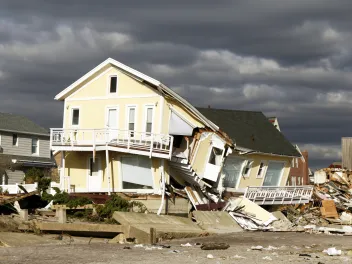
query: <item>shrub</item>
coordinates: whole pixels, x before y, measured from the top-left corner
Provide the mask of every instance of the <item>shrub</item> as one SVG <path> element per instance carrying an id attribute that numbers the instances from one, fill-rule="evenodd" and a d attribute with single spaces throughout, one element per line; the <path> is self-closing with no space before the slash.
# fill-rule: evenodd
<path id="1" fill-rule="evenodd" d="M 44 192 L 49 188 L 51 180 L 49 177 L 46 177 L 43 169 L 32 167 L 26 171 L 24 179 L 25 183 L 30 184 L 34 184 L 32 183 L 37 182 L 38 184 L 38 191 L 40 192 Z"/>

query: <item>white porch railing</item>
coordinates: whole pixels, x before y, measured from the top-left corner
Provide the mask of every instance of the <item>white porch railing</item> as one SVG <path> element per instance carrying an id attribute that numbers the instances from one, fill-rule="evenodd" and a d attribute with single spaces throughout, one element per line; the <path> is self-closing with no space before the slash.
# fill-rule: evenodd
<path id="1" fill-rule="evenodd" d="M 173 137 L 169 135 L 143 132 L 139 132 L 127 130 L 111 129 L 72 129 L 52 128 L 50 134 L 50 145 L 52 150 L 58 150 L 63 147 L 87 147 L 110 146 L 126 149 L 126 152 L 142 152 L 146 155 L 153 156 L 154 153 L 166 155 L 171 159 L 173 141 Z"/>
<path id="2" fill-rule="evenodd" d="M 268 186 L 264 186 L 258 187 L 248 186 L 244 194 L 244 197 L 258 204 L 264 205 L 277 204 L 291 204 L 308 203 L 310 200 L 313 193 L 313 186 L 290 186 L 284 187 Z"/>
<path id="3" fill-rule="evenodd" d="M 0 189 L 1 188 L 3 192 L 8 192 L 9 194 L 13 194 L 24 193 L 19 187 L 19 185 L 21 185 L 28 191 L 26 192 L 31 192 L 37 190 L 38 184 L 39 183 L 35 183 L 31 184 L 16 184 L 4 185 L 0 185 Z"/>

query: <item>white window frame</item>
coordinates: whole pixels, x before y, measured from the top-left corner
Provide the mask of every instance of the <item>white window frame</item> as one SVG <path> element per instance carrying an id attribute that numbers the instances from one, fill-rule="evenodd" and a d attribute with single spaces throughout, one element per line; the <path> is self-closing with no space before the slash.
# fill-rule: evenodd
<path id="1" fill-rule="evenodd" d="M 2 137 L 1 136 L 2 136 L 0 132 L 0 145 L 1 147 L 1 141 Z"/>
<path id="2" fill-rule="evenodd" d="M 119 88 L 118 82 L 119 84 L 119 78 L 117 74 L 110 74 L 109 76 L 108 74 L 107 85 L 107 95 L 110 97 L 117 97 L 118 95 L 118 90 L 119 92 L 118 86 Z M 110 91 L 111 77 L 116 77 L 116 91 L 115 93 L 111 93 Z"/>
<path id="3" fill-rule="evenodd" d="M 12 146 L 14 146 L 18 147 L 19 145 L 19 134 L 17 133 L 13 133 L 12 136 Z M 13 144 L 13 138 L 15 134 L 17 137 L 16 144 Z"/>
<path id="4" fill-rule="evenodd" d="M 241 166 L 240 168 L 239 175 L 238 179 L 236 183 L 236 186 L 232 187 L 226 187 L 225 186 L 226 190 L 232 191 L 233 190 L 237 190 L 239 187 L 241 181 L 242 175 L 243 170 L 245 165 L 246 159 L 243 158 L 238 156 L 232 156 L 230 155 L 225 161 L 223 165 L 224 166 L 227 160 L 230 159 L 237 159 L 237 158 L 241 160 L 242 160 Z M 223 166 L 222 169 L 223 171 Z"/>
<path id="5" fill-rule="evenodd" d="M 154 169 L 153 165 L 153 161 L 151 158 L 151 168 L 150 168 L 152 176 L 153 182 L 153 188 L 151 189 L 123 189 L 123 185 L 122 166 L 121 157 L 131 157 L 131 155 L 122 155 L 117 158 L 118 166 L 118 175 L 121 175 L 121 177 L 118 177 L 118 188 L 117 192 L 121 192 L 144 193 L 155 193 L 156 190 L 154 189 L 156 188 L 155 183 Z"/>
<path id="6" fill-rule="evenodd" d="M 78 128 L 80 126 L 81 114 L 81 110 L 80 108 L 82 107 L 78 106 L 72 106 L 70 112 L 70 126 L 74 128 Z M 74 110 L 78 110 L 79 112 L 78 121 L 78 125 L 74 125 L 73 122 L 73 112 Z"/>
<path id="7" fill-rule="evenodd" d="M 280 173 L 280 178 L 278 187 L 279 186 L 281 186 L 282 179 L 286 166 L 290 166 L 289 161 L 288 163 L 284 161 L 274 160 L 268 160 L 267 163 L 267 167 L 264 177 L 263 175 L 261 186 L 263 186 L 267 171 L 268 167 L 269 167 L 269 163 L 282 163 L 283 165 L 283 166 Z"/>
<path id="8" fill-rule="evenodd" d="M 39 138 L 32 138 L 31 141 L 32 139 L 31 144 L 31 151 L 32 155 L 37 156 L 39 155 L 39 140 L 40 142 Z M 32 152 L 33 148 L 33 140 L 37 139 L 35 140 L 37 140 L 37 151 L 34 153 Z"/>
<path id="9" fill-rule="evenodd" d="M 267 167 L 267 163 L 268 165 L 267 161 L 261 160 L 259 164 L 257 173 L 256 178 L 259 179 L 263 178 L 266 173 Z M 259 175 L 260 169 L 261 164 L 263 164 L 263 166 L 260 174 Z"/>
<path id="10" fill-rule="evenodd" d="M 115 109 L 117 112 L 117 130 L 119 127 L 119 105 L 109 105 L 105 107 L 105 127 L 108 128 L 110 127 L 108 127 L 109 115 L 109 110 Z"/>
<path id="11" fill-rule="evenodd" d="M 243 170 L 241 172 L 241 176 L 244 178 L 249 178 L 250 176 L 251 171 L 253 167 L 254 160 L 252 159 L 246 159 L 243 166 Z M 246 166 L 249 165 L 250 163 L 250 166 L 247 173 L 248 174 L 244 174 L 244 170 L 248 167 Z"/>
<path id="12" fill-rule="evenodd" d="M 125 118 L 126 116 L 125 123 L 126 131 L 129 131 L 129 115 L 130 109 L 135 109 L 134 124 L 135 124 L 134 131 L 136 134 L 137 130 L 138 121 L 137 119 L 138 115 L 137 114 L 138 109 L 137 105 L 126 105 L 126 111 Z M 135 133 L 133 137 L 136 137 Z"/>
<path id="13" fill-rule="evenodd" d="M 149 133 L 153 134 L 155 130 L 154 129 L 155 124 L 154 119 L 156 113 L 155 112 L 155 105 L 153 104 L 147 104 L 145 105 L 144 106 L 144 111 L 143 128 L 143 132 L 146 133 L 147 133 L 147 121 L 146 123 L 147 119 L 147 110 L 148 108 L 152 108 L 152 122 L 153 120 L 152 125 L 151 132 Z"/>

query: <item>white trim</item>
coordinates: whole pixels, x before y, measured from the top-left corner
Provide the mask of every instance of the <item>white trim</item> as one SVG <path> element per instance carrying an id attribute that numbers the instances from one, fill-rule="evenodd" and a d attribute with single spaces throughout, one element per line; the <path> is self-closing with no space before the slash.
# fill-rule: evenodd
<path id="1" fill-rule="evenodd" d="M 129 115 L 130 109 L 135 109 L 134 124 L 135 124 L 134 127 L 134 131 L 138 131 L 137 128 L 138 121 L 137 118 L 138 117 L 137 113 L 138 109 L 138 105 L 134 104 L 127 104 L 125 107 L 126 111 L 125 116 L 125 130 L 129 130 Z"/>
<path id="2" fill-rule="evenodd" d="M 19 134 L 17 133 L 12 133 L 12 144 L 11 144 L 14 148 L 14 146 L 17 147 L 19 146 Z M 13 144 L 13 140 L 15 134 L 17 137 L 16 144 Z"/>
<path id="3" fill-rule="evenodd" d="M 0 147 L 1 145 L 2 136 L 0 132 L 0 134 Z"/>
<path id="4" fill-rule="evenodd" d="M 96 163 L 98 159 L 98 180 L 100 184 L 99 189 L 100 190 L 90 190 L 90 184 L 89 180 L 90 174 L 90 159 L 94 159 L 93 156 L 94 155 L 89 155 L 87 161 L 87 171 L 86 176 L 86 184 L 87 182 L 86 187 L 89 192 L 99 192 L 101 191 L 102 183 L 102 159 L 101 157 L 96 155 L 94 164 L 95 163 Z"/>
<path id="5" fill-rule="evenodd" d="M 144 191 L 146 191 L 146 193 L 154 193 L 159 191 L 159 189 L 156 189 L 155 183 L 154 171 L 152 159 L 150 159 L 150 163 L 151 165 L 150 167 L 152 179 L 152 189 L 123 189 L 123 181 L 122 166 L 121 157 L 130 157 L 139 158 L 139 156 L 131 155 L 121 155 L 117 157 L 118 172 L 118 176 L 119 174 L 118 181 L 117 192 L 137 192 L 141 193 Z M 143 156 L 141 157 L 145 157 L 147 156 Z"/>
<path id="6" fill-rule="evenodd" d="M 110 67 L 104 71 L 100 74 L 85 84 L 70 95 L 66 98 L 66 100 L 71 98 L 76 95 L 79 91 L 83 89 L 104 75 L 113 69 L 113 67 Z M 77 86 L 79 84 L 78 82 Z"/>
<path id="7" fill-rule="evenodd" d="M 79 128 L 80 124 L 81 116 L 81 112 L 80 108 L 82 107 L 78 106 L 71 106 L 70 109 L 70 117 L 69 119 L 70 123 L 70 127 L 75 128 Z M 77 109 L 79 110 L 78 125 L 73 125 L 73 110 L 77 110 Z"/>
<path id="8" fill-rule="evenodd" d="M 39 138 L 33 137 L 31 139 L 31 155 L 34 156 L 39 156 L 39 152 L 40 154 L 39 149 Z M 36 139 L 37 141 L 37 150 L 34 154 L 32 151 L 33 145 L 33 140 Z"/>
<path id="9" fill-rule="evenodd" d="M 118 91 L 119 93 L 118 86 L 119 76 L 115 73 L 113 74 L 109 74 L 107 77 L 107 86 L 106 91 L 107 97 L 112 98 L 118 97 Z M 110 91 L 111 77 L 116 77 L 116 91 L 115 93 L 111 93 Z"/>
<path id="10" fill-rule="evenodd" d="M 194 128 L 198 126 L 195 125 L 190 121 L 182 114 L 172 106 L 170 104 L 169 107 L 171 111 L 169 118 L 169 127 L 170 125 L 170 121 L 172 112 L 173 112 L 184 121 L 194 129 Z"/>
<path id="11" fill-rule="evenodd" d="M 108 128 L 110 127 L 108 126 L 109 120 L 109 110 L 115 109 L 117 113 L 117 118 L 116 122 L 117 126 L 116 129 L 120 128 L 119 127 L 119 105 L 106 105 L 105 108 L 105 127 Z"/>
<path id="12" fill-rule="evenodd" d="M 241 177 L 246 178 L 250 178 L 250 174 L 253 168 L 253 164 L 254 160 L 252 159 L 245 159 L 245 163 L 246 162 L 244 166 L 243 165 L 243 169 L 247 168 L 247 165 L 251 164 L 250 165 L 249 169 L 247 173 L 248 174 L 244 174 L 244 172 L 242 169 L 241 173 Z"/>
<path id="13" fill-rule="evenodd" d="M 158 81 L 146 75 L 115 60 L 111 58 L 109 58 L 94 68 L 65 89 L 57 95 L 55 96 L 55 100 L 62 100 L 67 93 L 71 92 L 74 88 L 82 82 L 84 81 L 103 68 L 109 64 L 111 64 L 138 77 L 139 78 L 148 82 L 158 87 L 161 83 Z"/>
<path id="14" fill-rule="evenodd" d="M 162 96 L 160 96 L 159 103 L 159 130 L 158 130 L 161 135 L 162 133 L 163 124 L 164 110 L 165 98 Z M 167 133 L 166 131 L 165 133 Z"/>
<path id="15" fill-rule="evenodd" d="M 67 108 L 67 102 L 68 101 L 64 100 L 64 104 L 63 119 L 63 128 L 65 128 L 65 124 L 67 111 L 66 106 Z"/>
<path id="16" fill-rule="evenodd" d="M 266 176 L 266 171 L 268 167 L 268 161 L 266 160 L 261 160 L 259 164 L 258 169 L 256 175 L 256 179 L 260 179 L 264 178 L 265 174 Z M 263 162 L 263 165 L 262 170 L 260 175 L 258 175 L 260 168 L 260 166 Z"/>
<path id="17" fill-rule="evenodd" d="M 99 96 L 93 97 L 77 98 L 68 98 L 64 100 L 69 102 L 72 101 L 83 101 L 100 100 L 119 99 L 125 99 L 144 98 L 151 98 L 156 97 L 154 98 L 160 97 L 156 94 L 142 94 L 138 95 L 134 95 L 118 96 Z"/>
<path id="18" fill-rule="evenodd" d="M 155 129 L 154 126 L 155 128 L 155 123 L 154 119 L 155 115 L 155 104 L 144 104 L 144 111 L 143 126 L 142 131 L 146 133 L 148 132 L 146 132 L 147 126 L 146 122 L 147 120 L 147 110 L 148 108 L 152 108 L 152 125 L 151 132 L 149 133 L 154 133 Z"/>
<path id="19" fill-rule="evenodd" d="M 267 171 L 268 168 L 270 163 L 282 163 L 283 165 L 283 166 L 280 173 L 279 179 L 278 186 L 281 186 L 281 183 L 284 171 L 285 168 L 287 163 L 286 161 L 272 160 L 268 160 L 266 170 L 265 169 L 265 174 L 261 183 L 261 186 L 263 186 L 265 179 Z"/>
<path id="20" fill-rule="evenodd" d="M 226 164 L 226 161 L 229 159 L 238 159 L 242 160 L 241 167 L 240 165 L 239 175 L 237 180 L 236 185 L 235 187 L 223 187 L 227 190 L 228 189 L 238 189 L 239 186 L 242 178 L 242 174 L 244 167 L 246 159 L 242 157 L 238 156 L 227 156 L 229 157 L 225 160 L 224 164 Z M 221 172 L 221 174 L 223 170 L 223 166 Z"/>

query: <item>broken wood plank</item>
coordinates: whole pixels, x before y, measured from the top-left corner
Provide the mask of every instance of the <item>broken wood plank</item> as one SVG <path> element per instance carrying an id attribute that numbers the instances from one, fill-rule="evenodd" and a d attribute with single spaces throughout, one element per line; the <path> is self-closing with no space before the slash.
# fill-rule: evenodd
<path id="1" fill-rule="evenodd" d="M 0 205 L 4 205 L 10 203 L 14 203 L 12 202 L 18 201 L 25 198 L 29 197 L 33 195 L 39 194 L 38 190 L 32 192 L 19 195 L 17 195 L 17 196 L 6 199 L 4 199 L 0 200 Z"/>
<path id="2" fill-rule="evenodd" d="M 336 208 L 335 202 L 332 200 L 323 200 L 322 202 L 322 206 L 324 209 L 325 213 L 325 217 L 329 218 L 330 217 L 338 218 L 338 214 Z"/>

